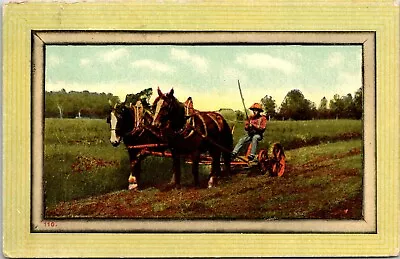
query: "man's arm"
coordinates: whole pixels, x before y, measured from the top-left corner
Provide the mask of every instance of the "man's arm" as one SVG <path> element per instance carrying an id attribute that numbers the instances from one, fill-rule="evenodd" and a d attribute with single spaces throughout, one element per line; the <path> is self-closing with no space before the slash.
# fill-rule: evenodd
<path id="1" fill-rule="evenodd" d="M 267 120 L 265 116 L 261 116 L 259 119 L 252 121 L 251 126 L 250 126 L 252 130 L 254 130 L 256 133 L 263 134 L 266 128 Z"/>

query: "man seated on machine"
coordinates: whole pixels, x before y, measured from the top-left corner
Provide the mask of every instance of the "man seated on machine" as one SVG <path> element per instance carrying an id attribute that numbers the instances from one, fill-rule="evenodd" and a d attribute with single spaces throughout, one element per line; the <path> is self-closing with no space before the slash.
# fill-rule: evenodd
<path id="1" fill-rule="evenodd" d="M 235 158 L 240 150 L 244 144 L 251 142 L 251 150 L 248 159 L 250 162 L 254 160 L 256 156 L 257 147 L 258 143 L 262 138 L 264 132 L 266 128 L 267 120 L 266 116 L 261 114 L 263 111 L 261 104 L 255 102 L 249 109 L 254 113 L 248 117 L 245 121 L 245 127 L 246 133 L 238 142 L 232 152 L 232 157 Z"/>

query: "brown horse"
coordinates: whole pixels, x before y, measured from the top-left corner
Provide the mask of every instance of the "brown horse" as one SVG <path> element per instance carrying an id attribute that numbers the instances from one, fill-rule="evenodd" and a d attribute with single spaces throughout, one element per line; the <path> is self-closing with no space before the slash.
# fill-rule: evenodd
<path id="1" fill-rule="evenodd" d="M 174 96 L 173 88 L 169 93 L 165 94 L 158 89 L 158 96 L 154 102 L 155 112 L 152 125 L 158 128 L 163 136 L 166 140 L 171 151 L 173 160 L 173 182 L 178 188 L 180 185 L 180 157 L 191 156 L 192 162 L 192 172 L 194 179 L 194 185 L 199 186 L 199 163 L 201 153 L 208 152 L 212 159 L 211 170 L 208 181 L 208 187 L 215 186 L 217 177 L 221 176 L 221 170 L 220 161 L 222 152 L 226 174 L 230 174 L 230 166 L 231 158 L 230 151 L 232 150 L 233 140 L 232 134 L 229 126 L 221 114 L 214 112 L 202 112 L 194 110 L 192 106 L 185 109 L 185 105 L 177 100 Z M 187 100 L 191 103 L 191 97 Z"/>
<path id="2" fill-rule="evenodd" d="M 140 187 L 141 162 L 146 156 L 147 148 L 129 148 L 131 147 L 140 145 L 145 146 L 153 143 L 152 151 L 163 151 L 167 148 L 161 146 L 157 147 L 158 145 L 162 145 L 161 141 L 157 133 L 151 131 L 148 125 L 151 125 L 153 117 L 151 113 L 144 109 L 140 101 L 139 101 L 134 105 L 125 103 L 116 104 L 112 109 L 109 117 L 107 120 L 110 125 L 111 134 L 110 139 L 111 144 L 116 147 L 123 141 L 128 148 L 128 151 L 131 171 L 128 179 L 129 185 L 129 189 L 136 189 Z"/>

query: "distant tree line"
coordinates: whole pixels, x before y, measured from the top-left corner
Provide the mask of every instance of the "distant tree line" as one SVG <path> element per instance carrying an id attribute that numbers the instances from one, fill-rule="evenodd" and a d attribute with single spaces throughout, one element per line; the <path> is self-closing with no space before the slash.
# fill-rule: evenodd
<path id="1" fill-rule="evenodd" d="M 45 91 L 45 117 L 50 118 L 104 118 L 108 116 L 111 109 L 111 105 L 121 101 L 118 96 L 115 96 L 110 93 L 100 93 L 85 91 L 80 92 L 74 91 L 67 92 L 63 89 L 59 91 Z M 134 94 L 127 94 L 124 101 L 129 105 L 130 103 L 134 104 L 140 99 L 144 107 L 149 108 L 149 101 L 152 94 L 152 88 L 148 88 L 141 91 L 141 92 Z"/>
<path id="2" fill-rule="evenodd" d="M 263 106 L 265 112 L 270 119 L 283 120 L 300 120 L 323 119 L 361 119 L 363 112 L 363 95 L 362 88 L 359 88 L 354 95 L 350 94 L 343 96 L 335 94 L 330 101 L 325 97 L 322 98 L 318 107 L 304 96 L 300 90 L 294 89 L 288 92 L 279 108 L 276 103 L 272 96 L 266 95 L 260 101 Z M 110 100 L 112 104 L 120 101 L 118 97 L 110 93 L 94 93 L 86 91 L 79 92 L 73 91 L 67 92 L 63 89 L 60 91 L 50 91 L 45 93 L 45 117 L 70 118 L 82 117 L 93 118 L 105 118 L 110 113 Z M 136 94 L 128 94 L 124 102 L 134 104 L 137 100 L 141 100 L 145 107 L 149 107 L 149 101 L 152 94 L 152 89 L 148 88 Z M 230 114 L 238 120 L 244 120 L 246 116 L 244 110 L 220 109 L 226 114 Z M 251 114 L 248 110 L 246 114 Z"/>
<path id="3" fill-rule="evenodd" d="M 300 120 L 323 119 L 361 119 L 363 112 L 363 95 L 362 88 L 360 88 L 355 92 L 354 96 L 350 93 L 344 96 L 337 95 L 336 93 L 330 101 L 325 97 L 322 98 L 318 107 L 314 103 L 307 99 L 305 97 L 300 90 L 294 89 L 288 92 L 280 106 L 278 108 L 275 101 L 271 96 L 267 95 L 260 100 L 265 112 L 269 118 L 279 120 Z M 245 119 L 245 112 L 237 109 L 235 112 L 238 120 L 242 120 Z"/>
<path id="4" fill-rule="evenodd" d="M 64 88 L 60 91 L 55 91 L 45 92 L 45 117 L 50 118 L 50 117 L 61 118 L 74 118 L 78 117 L 95 118 L 105 118 L 110 111 L 110 105 L 109 100 L 115 103 L 120 100 L 119 98 L 110 93 L 95 93 L 87 91 L 78 92 L 74 91 L 66 92 Z"/>

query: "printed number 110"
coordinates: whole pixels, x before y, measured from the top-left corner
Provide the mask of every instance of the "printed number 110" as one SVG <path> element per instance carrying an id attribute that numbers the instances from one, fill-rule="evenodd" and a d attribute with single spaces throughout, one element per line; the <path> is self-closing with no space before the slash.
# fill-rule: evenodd
<path id="1" fill-rule="evenodd" d="M 47 227 L 56 227 L 57 226 L 56 223 L 51 221 L 52 222 L 46 222 L 48 221 L 44 222 L 44 225 Z"/>

